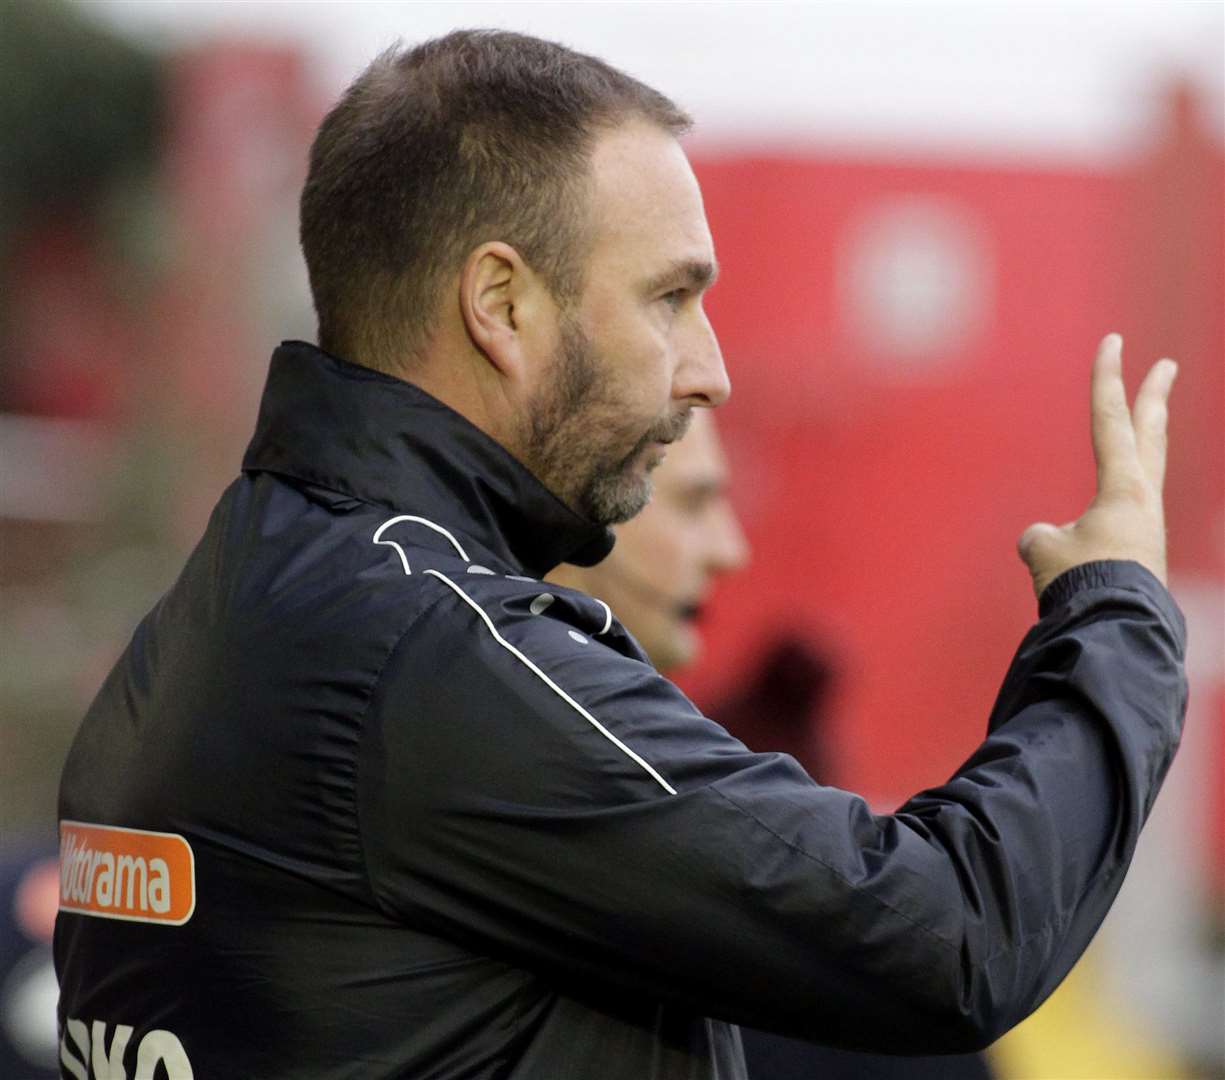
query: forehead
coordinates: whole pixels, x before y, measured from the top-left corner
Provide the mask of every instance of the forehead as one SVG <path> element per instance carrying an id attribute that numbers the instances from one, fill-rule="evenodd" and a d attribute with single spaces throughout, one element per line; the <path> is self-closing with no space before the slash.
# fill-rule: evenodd
<path id="1" fill-rule="evenodd" d="M 634 119 L 602 134 L 597 140 L 591 159 L 592 193 L 592 258 L 614 269 L 648 275 L 675 261 L 690 260 L 714 263 L 713 246 L 698 182 L 677 139 L 647 121 Z"/>

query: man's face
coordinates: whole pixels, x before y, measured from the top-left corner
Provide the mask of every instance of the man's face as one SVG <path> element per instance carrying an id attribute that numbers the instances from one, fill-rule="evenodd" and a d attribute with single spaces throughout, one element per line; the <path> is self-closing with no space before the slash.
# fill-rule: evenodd
<path id="1" fill-rule="evenodd" d="M 695 623 L 715 577 L 743 566 L 748 554 L 745 538 L 726 494 L 726 467 L 711 414 L 695 413 L 689 433 L 669 449 L 666 460 L 655 473 L 654 496 L 641 514 L 617 529 L 617 544 L 606 560 L 584 572 L 583 587 L 605 600 L 639 641 L 657 668 L 663 672 L 693 661 L 701 646 Z"/>
<path id="2" fill-rule="evenodd" d="M 702 294 L 715 275 L 714 252 L 697 182 L 676 139 L 652 125 L 637 121 L 624 124 L 599 138 L 592 156 L 592 199 L 593 237 L 583 296 L 559 313 L 556 349 L 541 374 L 524 427 L 525 459 L 547 485 L 581 515 L 604 525 L 628 520 L 645 505 L 651 494 L 650 472 L 663 460 L 665 448 L 685 431 L 691 408 L 721 404 L 730 390 L 717 341 L 702 308 Z"/>

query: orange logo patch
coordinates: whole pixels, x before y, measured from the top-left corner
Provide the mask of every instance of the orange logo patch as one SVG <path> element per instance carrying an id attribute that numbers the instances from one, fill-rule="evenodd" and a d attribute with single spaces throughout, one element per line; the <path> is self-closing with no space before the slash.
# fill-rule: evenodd
<path id="1" fill-rule="evenodd" d="M 182 926 L 191 916 L 195 907 L 194 854 L 185 838 L 176 834 L 66 821 L 60 821 L 60 910 L 99 917 Z"/>

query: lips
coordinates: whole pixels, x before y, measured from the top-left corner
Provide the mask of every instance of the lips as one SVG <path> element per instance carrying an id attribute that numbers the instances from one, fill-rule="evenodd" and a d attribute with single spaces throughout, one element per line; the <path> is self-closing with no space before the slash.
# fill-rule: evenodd
<path id="1" fill-rule="evenodd" d="M 687 431 L 692 419 L 692 410 L 686 409 L 685 411 L 670 417 L 655 427 L 647 436 L 650 441 L 665 445 L 673 443 L 682 437 Z"/>

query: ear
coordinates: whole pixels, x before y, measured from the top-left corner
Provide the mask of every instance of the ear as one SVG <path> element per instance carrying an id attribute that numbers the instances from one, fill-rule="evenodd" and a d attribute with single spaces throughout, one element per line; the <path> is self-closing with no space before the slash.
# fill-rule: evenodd
<path id="1" fill-rule="evenodd" d="M 544 310 L 542 300 L 550 295 L 543 282 L 513 247 L 501 241 L 490 241 L 475 248 L 465 261 L 460 278 L 460 309 L 468 335 L 475 346 L 501 375 L 521 379 L 530 367 L 532 347 L 542 328 L 537 325 Z"/>

